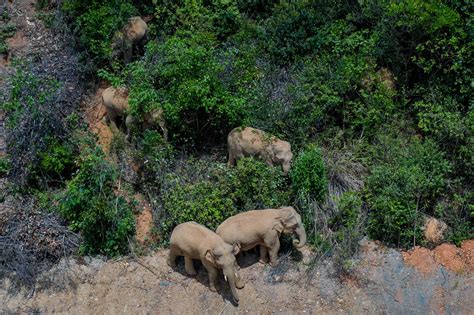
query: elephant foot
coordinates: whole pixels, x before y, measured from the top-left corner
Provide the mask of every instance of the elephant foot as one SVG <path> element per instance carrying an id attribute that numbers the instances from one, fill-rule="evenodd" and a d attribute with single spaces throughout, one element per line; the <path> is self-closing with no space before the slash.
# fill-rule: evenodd
<path id="1" fill-rule="evenodd" d="M 242 289 L 246 286 L 245 285 L 244 281 L 240 280 L 237 280 L 235 286 L 237 287 L 235 288 Z"/>
<path id="2" fill-rule="evenodd" d="M 214 284 L 210 284 L 210 290 L 213 292 L 217 292 L 216 286 Z"/>
<path id="3" fill-rule="evenodd" d="M 196 276 L 197 274 L 198 273 L 194 270 L 189 270 L 191 271 L 186 270 L 186 273 L 190 276 Z"/>
<path id="4" fill-rule="evenodd" d="M 271 267 L 276 267 L 278 265 L 278 261 L 270 261 L 270 263 L 269 263 Z"/>
<path id="5" fill-rule="evenodd" d="M 261 259 L 263 258 L 259 259 L 259 261 L 258 262 L 262 264 L 267 264 L 268 262 L 268 260 L 266 259 Z"/>

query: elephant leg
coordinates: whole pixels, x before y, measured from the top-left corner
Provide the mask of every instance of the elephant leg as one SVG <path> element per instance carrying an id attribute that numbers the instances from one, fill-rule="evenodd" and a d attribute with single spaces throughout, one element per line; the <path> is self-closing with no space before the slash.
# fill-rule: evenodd
<path id="1" fill-rule="evenodd" d="M 233 153 L 229 151 L 229 155 L 228 166 L 234 166 L 235 164 L 235 158 L 233 154 L 231 154 Z"/>
<path id="2" fill-rule="evenodd" d="M 126 48 L 125 46 L 124 55 L 124 63 L 126 64 L 130 62 L 132 58 L 133 54 L 133 44 L 129 43 L 128 42 Z"/>
<path id="3" fill-rule="evenodd" d="M 266 246 L 262 245 L 260 245 L 260 257 L 259 262 L 263 264 L 267 263 L 268 261 L 268 250 Z"/>
<path id="4" fill-rule="evenodd" d="M 216 287 L 218 283 L 218 275 L 219 273 L 217 268 L 210 264 L 206 261 L 203 261 L 203 264 L 206 269 L 208 273 L 209 278 L 209 282 L 210 290 L 214 292 L 217 291 Z"/>
<path id="5" fill-rule="evenodd" d="M 278 253 L 280 246 L 279 235 L 276 233 L 271 233 L 265 237 L 264 241 L 264 245 L 268 248 L 269 252 L 270 260 L 270 265 L 275 267 L 278 263 Z"/>
<path id="6" fill-rule="evenodd" d="M 107 114 L 103 117 L 105 117 L 105 123 L 108 125 L 110 125 L 111 121 L 109 115 Z"/>
<path id="7" fill-rule="evenodd" d="M 185 270 L 189 275 L 193 276 L 197 275 L 197 273 L 193 264 L 193 262 L 191 258 L 185 256 L 184 258 L 185 260 Z"/>
<path id="8" fill-rule="evenodd" d="M 159 122 L 159 125 L 163 132 L 163 138 L 165 142 L 168 142 L 168 131 L 166 127 L 166 125 L 164 121 L 160 121 L 162 122 Z"/>
<path id="9" fill-rule="evenodd" d="M 170 267 L 174 268 L 175 266 L 176 268 L 176 259 L 178 255 L 177 254 L 175 250 L 171 248 L 170 250 L 168 263 Z"/>
<path id="10" fill-rule="evenodd" d="M 133 123 L 134 125 L 134 120 L 132 116 L 130 115 L 129 114 L 126 118 L 125 123 L 127 131 L 126 136 L 126 140 L 129 141 L 131 140 L 132 131 Z"/>

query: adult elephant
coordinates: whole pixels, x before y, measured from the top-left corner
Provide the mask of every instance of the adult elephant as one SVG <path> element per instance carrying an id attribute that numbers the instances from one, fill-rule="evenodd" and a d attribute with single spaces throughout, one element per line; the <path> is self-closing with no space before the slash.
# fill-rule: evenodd
<path id="1" fill-rule="evenodd" d="M 250 250 L 256 246 L 260 246 L 260 262 L 263 263 L 267 262 L 267 253 L 269 254 L 271 266 L 276 266 L 278 262 L 278 253 L 280 246 L 279 238 L 281 234 L 297 233 L 298 240 L 294 239 L 293 242 L 296 248 L 302 248 L 306 243 L 306 232 L 300 216 L 293 207 L 281 207 L 276 209 L 255 210 L 244 212 L 228 218 L 217 228 L 216 232 L 227 244 L 236 244 L 240 245 L 242 251 Z"/>
<path id="2" fill-rule="evenodd" d="M 160 108 L 153 109 L 142 116 L 142 123 L 138 125 L 138 119 L 127 113 L 129 108 L 128 89 L 124 88 L 119 88 L 109 87 L 103 91 L 102 98 L 106 111 L 106 122 L 110 125 L 117 131 L 120 123 L 124 121 L 127 129 L 127 140 L 130 140 L 131 136 L 131 131 L 134 126 L 136 126 L 142 129 L 155 128 L 159 127 L 162 131 L 164 140 L 168 141 L 168 132 L 162 109 Z"/>
<path id="3" fill-rule="evenodd" d="M 210 287 L 211 291 L 216 291 L 217 279 L 219 271 L 221 269 L 227 282 L 228 282 L 234 298 L 238 303 L 239 299 L 236 288 L 244 288 L 236 268 L 236 262 L 235 255 L 239 252 L 240 248 L 237 244 L 231 245 L 225 242 L 219 235 L 205 227 L 195 222 L 187 222 L 179 225 L 173 230 L 170 240 L 170 249 L 169 264 L 172 268 L 176 266 L 176 260 L 177 256 L 184 256 L 185 262 L 185 271 L 190 275 L 196 275 L 197 273 L 193 265 L 193 259 L 199 259 L 208 272 Z"/>
<path id="4" fill-rule="evenodd" d="M 227 139 L 228 141 L 228 150 L 229 158 L 228 163 L 230 166 L 235 164 L 237 160 L 243 157 L 252 156 L 258 157 L 270 166 L 275 165 L 281 165 L 284 173 L 286 176 L 288 174 L 293 156 L 291 150 L 291 146 L 289 142 L 282 140 L 268 134 L 261 130 L 249 127 L 244 128 L 240 127 L 236 127 L 230 132 Z"/>

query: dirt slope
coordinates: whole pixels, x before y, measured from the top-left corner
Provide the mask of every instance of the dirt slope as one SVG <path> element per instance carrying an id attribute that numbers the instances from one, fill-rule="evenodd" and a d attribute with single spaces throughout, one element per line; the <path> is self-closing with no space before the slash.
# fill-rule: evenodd
<path id="1" fill-rule="evenodd" d="M 401 253 L 384 247 L 373 242 L 362 241 L 360 260 L 354 260 L 355 268 L 343 282 L 330 276 L 331 266 L 326 264 L 308 274 L 307 263 L 311 252 L 303 250 L 303 259 L 298 262 L 287 257 L 275 268 L 257 263 L 257 256 L 253 254 L 239 260 L 243 266 L 241 272 L 247 284 L 240 292 L 240 304 L 235 306 L 230 302 L 231 294 L 222 278 L 221 289 L 218 293 L 209 291 L 206 271 L 200 266 L 198 276 L 194 278 L 184 275 L 182 260 L 177 271 L 173 270 L 166 264 L 168 250 L 159 251 L 138 260 L 130 259 L 106 262 L 98 258 L 85 258 L 64 260 L 54 269 L 43 275 L 32 298 L 28 299 L 23 294 L 7 295 L 8 281 L 4 279 L 0 291 L 0 300 L 3 300 L 4 310 L 16 313 L 32 312 L 47 313 L 96 314 L 219 314 L 328 313 L 411 314 L 415 313 L 458 314 L 471 314 L 474 307 L 473 291 L 474 279 L 471 272 L 455 273 L 435 262 L 431 273 L 427 274 L 405 264 Z"/>

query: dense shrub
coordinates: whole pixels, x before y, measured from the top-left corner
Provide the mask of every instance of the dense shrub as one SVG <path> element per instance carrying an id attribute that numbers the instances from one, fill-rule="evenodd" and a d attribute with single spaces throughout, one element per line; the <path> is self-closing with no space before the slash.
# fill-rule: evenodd
<path id="1" fill-rule="evenodd" d="M 54 79 L 55 72 L 46 77 L 40 67 L 35 68 L 29 63 L 20 63 L 11 83 L 11 92 L 7 101 L 1 105 L 6 113 L 7 149 L 9 153 L 11 166 L 9 176 L 17 184 L 24 185 L 29 182 L 35 185 L 41 182 L 47 182 L 51 177 L 54 181 L 60 176 L 67 176 L 67 172 L 71 169 L 71 156 L 74 151 L 73 145 L 69 142 L 71 130 L 74 126 L 72 114 L 78 103 L 77 93 L 81 92 L 81 86 L 77 85 L 77 91 L 69 90 L 67 85 L 78 79 L 78 74 L 74 64 L 67 64 L 62 71 L 69 71 L 69 78 L 60 78 L 65 74 L 61 72 L 56 75 L 60 80 Z"/>
<path id="2" fill-rule="evenodd" d="M 262 162 L 253 158 L 243 158 L 238 161 L 236 167 L 228 172 L 228 180 L 231 187 L 232 195 L 237 209 L 244 210 L 274 208 L 289 204 L 289 192 L 287 188 L 287 184 L 280 167 L 269 167 Z"/>
<path id="3" fill-rule="evenodd" d="M 218 39 L 222 40 L 235 33 L 238 29 L 240 25 L 240 14 L 235 1 L 227 1 L 223 0 L 211 1 L 193 1 L 181 0 L 179 1 L 169 0 L 158 1 L 155 10 L 155 17 L 159 26 L 156 32 L 162 34 L 173 35 L 178 29 L 190 31 L 197 29 L 203 30 L 214 33 Z"/>
<path id="4" fill-rule="evenodd" d="M 72 28 L 74 32 L 78 37 L 81 45 L 83 45 L 91 55 L 99 63 L 109 60 L 112 56 L 112 52 L 111 45 L 115 32 L 121 29 L 126 23 L 129 17 L 139 14 L 131 1 L 126 0 L 112 1 L 114 2 L 68 0 L 63 2 L 62 7 L 63 11 L 74 18 Z"/>
<path id="5" fill-rule="evenodd" d="M 224 138 L 228 131 L 245 120 L 246 116 L 245 100 L 224 87 L 220 77 L 223 70 L 223 65 L 219 63 L 215 51 L 215 41 L 211 33 L 180 33 L 170 38 L 165 43 L 152 43 L 147 46 L 147 51 L 145 59 L 129 66 L 130 79 L 130 105 L 132 114 L 138 115 L 152 108 L 160 107 L 164 109 L 166 118 L 172 138 L 178 142 L 188 141 L 199 142 L 208 141 L 212 138 Z"/>
<path id="6" fill-rule="evenodd" d="M 373 237 L 398 246 L 407 247 L 421 241 L 421 232 L 420 228 L 422 213 L 432 214 L 435 201 L 446 191 L 449 182 L 448 177 L 451 167 L 450 163 L 445 159 L 443 154 L 432 141 L 422 142 L 416 138 L 407 143 L 391 139 L 384 139 L 385 143 L 380 149 L 385 151 L 382 163 L 373 168 L 370 175 L 367 179 L 367 199 L 371 209 L 369 220 L 369 233 Z"/>
<path id="7" fill-rule="evenodd" d="M 289 204 L 289 192 L 280 168 L 267 166 L 262 162 L 249 157 L 239 160 L 236 168 L 229 168 L 220 163 L 189 160 L 185 161 L 186 165 L 177 165 L 174 171 L 166 175 L 163 185 L 163 218 L 160 226 L 165 236 L 178 224 L 192 220 L 205 225 L 213 230 L 226 218 L 239 212 L 255 209 L 278 207 Z"/>
<path id="8" fill-rule="evenodd" d="M 355 252 L 357 240 L 368 230 L 369 235 L 393 245 L 408 246 L 420 242 L 421 215 L 428 214 L 444 220 L 450 227 L 449 240 L 458 243 L 472 235 L 472 183 L 474 171 L 473 109 L 470 100 L 473 90 L 472 7 L 465 1 L 422 0 L 390 1 L 252 1 L 178 1 L 164 0 L 139 3 L 121 0 L 116 2 L 66 0 L 63 6 L 83 43 L 98 60 L 108 58 L 111 37 L 130 14 L 154 13 L 150 23 L 150 39 L 144 55 L 126 66 L 113 62 L 99 73 L 114 86 L 125 85 L 130 89 L 130 113 L 139 120 L 152 109 L 162 108 L 169 128 L 172 144 L 165 144 L 157 131 L 136 131 L 133 141 L 143 162 L 143 184 L 136 187 L 145 190 L 154 202 L 157 220 L 165 237 L 177 223 L 194 218 L 214 227 L 220 219 L 242 210 L 276 206 L 292 202 L 302 214 L 307 229 L 312 232 L 309 242 L 321 250 L 319 258 L 329 253 L 345 259 Z M 237 125 L 250 125 L 270 132 L 291 142 L 296 151 L 303 150 L 295 159 L 288 183 L 277 170 L 252 159 L 240 160 L 236 168 L 228 169 L 217 158 L 206 155 L 196 161 L 188 155 L 214 152 L 221 157 L 227 133 Z M 63 157 L 60 151 L 54 150 L 53 158 L 42 166 L 57 171 L 61 164 L 54 160 Z M 317 143 L 324 154 L 324 159 L 315 147 L 307 147 L 307 143 Z M 50 152 L 51 145 L 45 144 L 40 151 Z"/>
<path id="9" fill-rule="evenodd" d="M 324 201 L 327 191 L 327 181 L 324 163 L 320 150 L 316 147 L 311 145 L 297 156 L 293 163 L 290 174 L 293 189 L 297 196 L 301 198 L 310 198 L 320 202 Z"/>
<path id="10" fill-rule="evenodd" d="M 66 184 L 66 189 L 57 196 L 57 210 L 67 221 L 70 227 L 74 231 L 80 232 L 84 239 L 84 243 L 81 248 L 83 253 L 95 254 L 99 253 L 111 256 L 126 253 L 129 247 L 129 241 L 133 236 L 135 226 L 133 214 L 130 206 L 123 197 L 116 196 L 114 188 L 116 177 L 116 170 L 104 159 L 104 155 L 100 149 L 92 145 L 82 147 L 81 154 L 76 161 L 78 170 Z"/>

